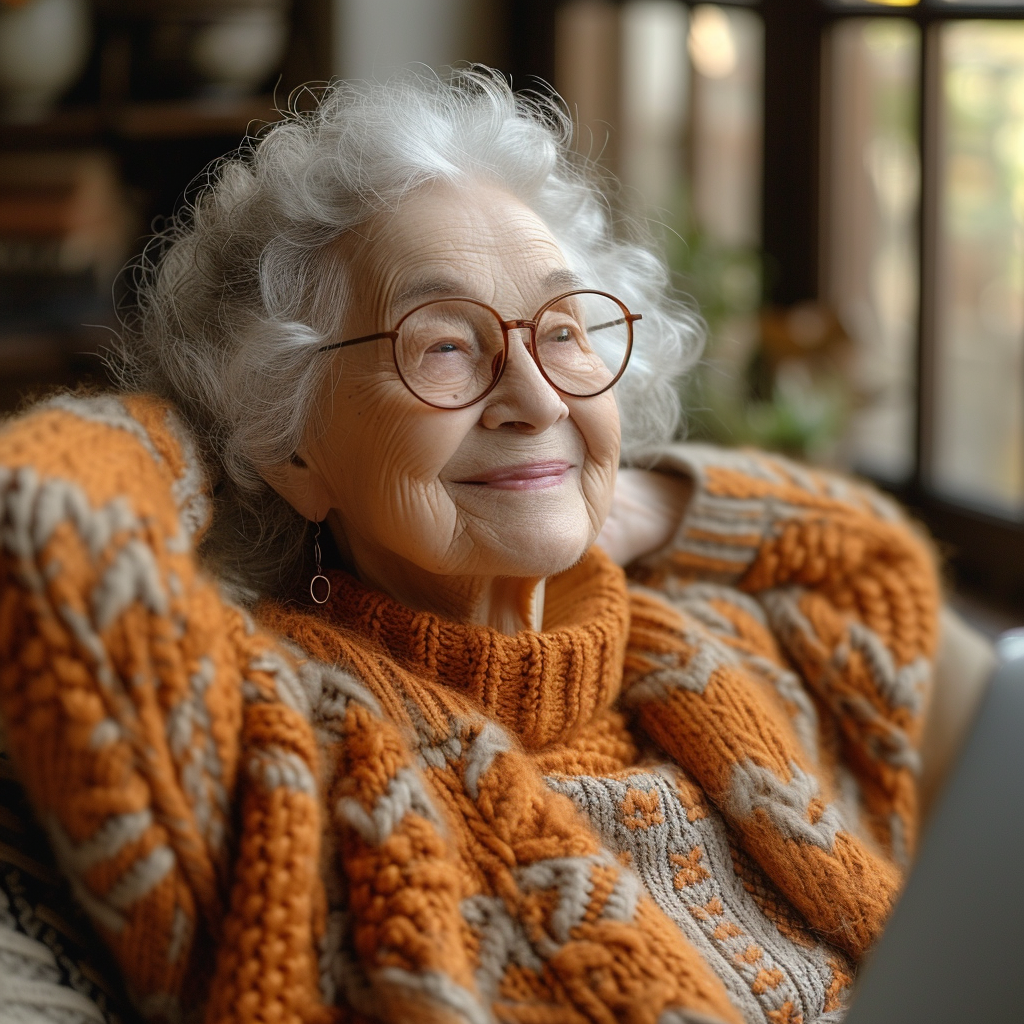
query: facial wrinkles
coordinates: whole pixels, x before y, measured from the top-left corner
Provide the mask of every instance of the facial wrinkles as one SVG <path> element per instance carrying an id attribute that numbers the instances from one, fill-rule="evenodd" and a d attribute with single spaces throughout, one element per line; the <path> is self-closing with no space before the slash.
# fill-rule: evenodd
<path id="1" fill-rule="evenodd" d="M 523 331 L 512 331 L 505 375 L 486 399 L 463 410 L 433 410 L 409 393 L 395 372 L 390 342 L 372 342 L 339 352 L 332 376 L 333 404 L 324 403 L 326 427 L 316 444 L 318 467 L 330 485 L 331 503 L 346 533 L 359 536 L 361 543 L 350 545 L 357 567 L 374 563 L 376 584 L 388 588 L 387 559 L 396 558 L 449 579 L 453 594 L 469 586 L 459 575 L 542 576 L 569 566 L 598 531 L 607 509 L 618 451 L 617 415 L 613 398 L 565 399 L 546 383 L 525 347 Z M 573 285 L 546 283 L 551 274 L 568 271 L 558 245 L 528 209 L 503 193 L 480 194 L 471 189 L 444 197 L 420 193 L 389 219 L 381 219 L 348 245 L 343 257 L 352 270 L 356 302 L 343 337 L 356 337 L 392 328 L 409 309 L 439 295 L 409 295 L 427 282 L 450 281 L 458 292 L 493 306 L 502 318 L 530 317 L 550 298 Z M 551 460 L 567 461 L 572 467 L 562 485 L 520 496 L 466 483 L 477 474 L 511 466 Z M 440 600 L 445 587 L 439 581 L 428 590 Z"/>
<path id="2" fill-rule="evenodd" d="M 409 281 L 450 280 L 461 283 L 460 292 L 494 306 L 503 318 L 529 317 L 551 296 L 538 291 L 536 283 L 550 272 L 565 269 L 565 262 L 552 239 L 538 230 L 535 221 L 524 212 L 473 226 L 473 250 L 454 249 L 430 230 L 416 231 L 417 227 L 428 229 L 434 225 L 404 224 L 398 258 L 382 259 L 381 254 L 393 255 L 395 247 L 389 244 L 394 225 L 387 221 L 381 231 L 369 233 L 367 259 L 368 275 L 382 282 L 372 309 L 372 323 L 365 326 L 368 333 L 383 324 L 393 325 L 405 312 L 429 298 L 425 295 L 399 305 L 395 300 L 409 288 Z M 494 436 L 479 444 L 486 468 L 556 457 L 565 449 L 550 438 L 544 439 Z M 534 365 L 524 366 L 518 361 L 528 358 L 523 331 L 510 333 L 510 361 L 520 364 L 515 372 L 510 365 L 506 372 L 510 377 L 522 373 L 539 374 Z M 381 462 L 378 476 L 382 481 L 403 479 L 407 486 L 417 478 L 408 476 L 420 460 L 409 457 L 402 466 Z M 457 477 L 445 471 L 440 479 L 435 476 L 419 481 L 419 493 L 434 505 L 441 504 L 437 486 Z M 454 442 L 461 441 L 466 429 L 454 420 L 461 412 L 447 411 L 441 415 L 449 418 Z M 397 422 L 392 423 L 392 439 L 396 438 L 400 428 Z M 471 408 L 474 423 L 480 410 Z M 401 445 L 386 445 L 392 452 Z M 509 235 L 517 240 L 509 246 Z M 453 443 L 453 455 L 459 444 Z"/>
<path id="3" fill-rule="evenodd" d="M 371 486 L 373 494 L 391 495 L 391 501 L 382 501 L 372 514 L 394 520 L 396 527 L 409 520 L 418 498 L 427 499 L 434 507 L 435 513 L 440 514 L 440 485 L 433 467 L 437 457 L 435 434 L 425 438 L 417 428 L 416 414 L 420 411 L 410 404 L 417 401 L 409 395 L 406 403 L 404 394 L 399 402 L 374 401 L 374 394 L 371 390 L 364 395 L 368 400 L 362 414 L 367 418 L 366 433 L 373 437 L 372 450 L 352 468 L 354 475 L 365 480 L 352 479 L 352 483 Z M 392 391 L 391 385 L 381 385 L 376 391 Z"/>
<path id="4" fill-rule="evenodd" d="M 366 519 L 375 520 L 397 534 L 427 513 L 437 534 L 451 533 L 449 550 L 457 545 L 460 531 L 450 500 L 436 474 L 437 450 L 437 432 L 425 437 L 419 429 L 418 416 L 431 415 L 395 378 L 392 363 L 389 374 L 352 374 L 340 399 L 358 406 L 357 416 L 365 420 L 360 436 L 372 438 L 372 449 L 363 451 L 365 457 L 349 462 L 347 473 L 331 475 L 335 481 L 333 505 L 341 509 L 361 507 Z M 327 465 L 344 463 L 346 438 L 330 430 L 323 440 Z M 347 515 L 347 529 L 362 533 L 370 523 Z M 379 498 L 370 509 L 357 496 L 368 493 Z M 459 413 L 435 413 L 439 417 L 459 417 Z M 451 430 L 453 444 L 461 432 Z"/>
<path id="5" fill-rule="evenodd" d="M 609 495 L 614 485 L 614 470 L 609 471 L 606 467 L 606 462 L 599 457 L 599 453 L 594 453 L 595 457 L 585 463 L 582 470 L 584 477 L 582 490 L 587 508 L 587 512 L 594 530 L 599 533 L 609 512 L 609 507 L 596 507 L 590 495 Z"/>
<path id="6" fill-rule="evenodd" d="M 382 283 L 373 312 L 376 322 L 392 324 L 410 308 L 427 298 L 405 303 L 406 308 L 400 308 L 396 301 L 412 280 L 449 279 L 466 285 L 466 294 L 496 308 L 503 318 L 529 317 L 551 296 L 537 293 L 535 282 L 544 277 L 547 271 L 565 268 L 564 260 L 552 239 L 542 233 L 525 210 L 503 221 L 497 216 L 472 225 L 473 249 L 452 248 L 447 239 L 440 238 L 424 224 L 413 226 L 413 231 L 403 236 L 401 252 L 396 260 L 371 260 L 372 271 Z M 377 252 L 385 251 L 392 224 L 384 229 Z"/>

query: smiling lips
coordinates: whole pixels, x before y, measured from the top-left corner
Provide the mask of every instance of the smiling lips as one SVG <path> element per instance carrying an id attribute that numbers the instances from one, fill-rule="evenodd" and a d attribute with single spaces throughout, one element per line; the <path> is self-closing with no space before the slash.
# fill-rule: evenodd
<path id="1" fill-rule="evenodd" d="M 487 471 L 467 480 L 458 481 L 462 483 L 505 490 L 534 490 L 555 486 L 561 483 L 565 474 L 571 467 L 571 463 L 559 460 L 524 464 Z"/>

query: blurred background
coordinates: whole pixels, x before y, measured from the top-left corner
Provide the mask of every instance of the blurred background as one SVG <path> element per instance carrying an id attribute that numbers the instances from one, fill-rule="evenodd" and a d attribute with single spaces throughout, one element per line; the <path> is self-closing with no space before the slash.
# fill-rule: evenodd
<path id="1" fill-rule="evenodd" d="M 100 353 L 115 325 L 112 296 L 115 275 L 210 161 L 265 124 L 303 82 L 378 75 L 415 62 L 435 67 L 472 59 L 501 68 L 518 88 L 556 87 L 579 122 L 578 147 L 620 177 L 622 210 L 650 223 L 664 244 L 680 287 L 694 297 L 710 327 L 707 355 L 686 391 L 690 436 L 764 446 L 870 477 L 904 501 L 935 535 L 975 621 L 992 632 L 1019 620 L 1024 604 L 1024 4 L 1002 0 L 768 0 L 713 4 L 644 0 L 0 0 L 0 409 L 7 410 L 54 385 L 104 380 Z"/>

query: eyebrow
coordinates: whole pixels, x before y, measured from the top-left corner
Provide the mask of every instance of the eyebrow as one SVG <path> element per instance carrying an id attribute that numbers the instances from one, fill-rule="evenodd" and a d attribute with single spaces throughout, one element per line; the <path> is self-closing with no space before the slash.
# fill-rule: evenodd
<path id="1" fill-rule="evenodd" d="M 549 273 L 541 282 L 542 286 L 546 289 L 564 288 L 569 289 L 575 289 L 585 287 L 583 280 L 574 272 L 566 268 L 559 268 Z"/>
<path id="2" fill-rule="evenodd" d="M 415 282 L 397 296 L 393 304 L 394 308 L 400 309 L 417 300 L 438 296 L 466 296 L 470 290 L 466 286 L 451 278 L 438 277 L 423 279 Z M 571 289 L 583 287 L 582 279 L 574 272 L 566 268 L 558 268 L 545 275 L 539 283 L 539 290 L 543 292 L 553 291 L 560 288 Z"/>
<path id="3" fill-rule="evenodd" d="M 418 299 L 436 296 L 454 296 L 464 294 L 464 290 L 455 280 L 444 278 L 432 278 L 417 281 L 398 295 L 394 301 L 394 307 L 400 308 Z"/>

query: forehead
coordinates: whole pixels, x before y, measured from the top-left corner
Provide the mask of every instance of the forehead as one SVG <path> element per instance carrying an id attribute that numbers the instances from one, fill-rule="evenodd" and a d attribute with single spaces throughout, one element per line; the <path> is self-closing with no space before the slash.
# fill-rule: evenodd
<path id="1" fill-rule="evenodd" d="M 376 296 L 375 307 L 392 311 L 434 294 L 464 294 L 490 302 L 542 301 L 549 297 L 552 281 L 571 287 L 574 282 L 559 246 L 544 222 L 525 204 L 501 189 L 480 185 L 428 187 L 410 195 L 394 213 L 374 219 L 362 244 L 362 258 L 356 260 L 352 272 Z"/>

